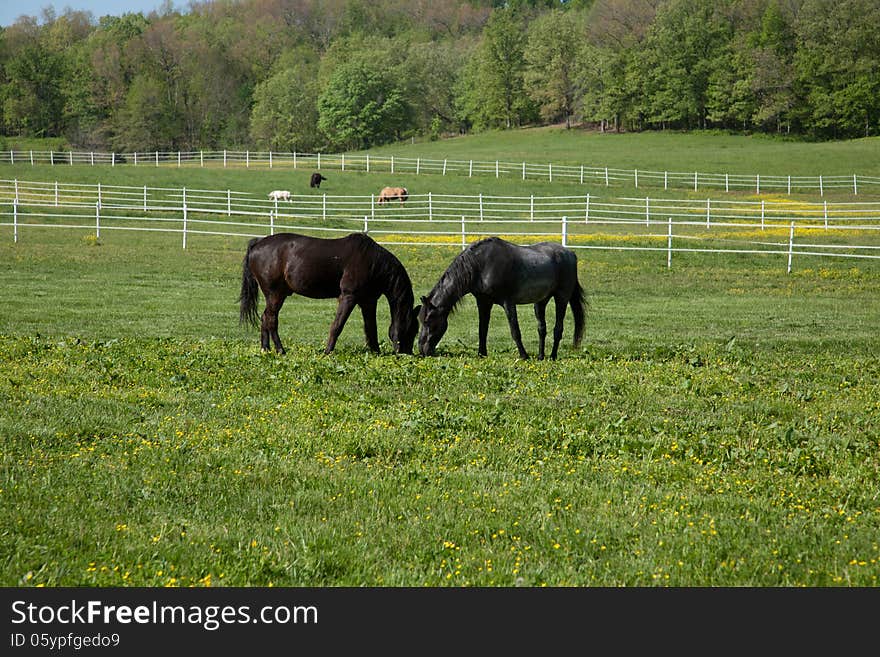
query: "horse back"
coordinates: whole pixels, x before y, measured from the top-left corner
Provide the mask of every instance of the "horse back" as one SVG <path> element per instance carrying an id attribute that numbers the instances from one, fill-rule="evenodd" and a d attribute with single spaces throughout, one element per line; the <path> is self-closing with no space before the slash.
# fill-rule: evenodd
<path id="1" fill-rule="evenodd" d="M 249 260 L 251 270 L 264 292 L 270 291 L 287 295 L 297 294 L 311 298 L 334 298 L 340 295 L 343 287 L 352 292 L 370 294 L 373 249 L 379 246 L 368 236 L 356 233 L 342 238 L 330 239 L 318 238 L 290 233 L 280 233 L 260 239 L 251 249 Z"/>

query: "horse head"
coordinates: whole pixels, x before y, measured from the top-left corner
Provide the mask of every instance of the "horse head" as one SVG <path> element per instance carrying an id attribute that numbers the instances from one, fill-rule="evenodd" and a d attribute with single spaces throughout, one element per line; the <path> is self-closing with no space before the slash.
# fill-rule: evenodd
<path id="1" fill-rule="evenodd" d="M 413 308 L 402 307 L 395 314 L 389 327 L 388 335 L 394 347 L 394 353 L 412 355 L 414 341 L 419 329 L 419 315 L 421 306 L 416 306 Z"/>
<path id="2" fill-rule="evenodd" d="M 436 305 L 427 297 L 422 296 L 422 303 L 418 318 L 421 323 L 421 329 L 418 343 L 420 356 L 433 356 L 437 345 L 447 330 L 448 324 L 449 309 L 442 308 Z"/>

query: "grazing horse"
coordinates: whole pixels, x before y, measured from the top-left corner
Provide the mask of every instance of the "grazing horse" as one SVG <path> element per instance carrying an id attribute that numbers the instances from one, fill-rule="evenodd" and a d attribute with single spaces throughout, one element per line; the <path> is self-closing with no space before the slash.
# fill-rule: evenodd
<path id="1" fill-rule="evenodd" d="M 336 297 L 338 301 L 335 319 L 331 324 L 325 354 L 331 353 L 343 328 L 355 305 L 361 306 L 367 347 L 375 353 L 379 352 L 376 320 L 377 300 L 384 294 L 389 304 L 391 319 L 388 334 L 396 353 L 412 354 L 414 340 L 418 329 L 418 307 L 413 307 L 414 298 L 410 279 L 406 270 L 396 256 L 363 233 L 353 233 L 343 238 L 325 239 L 289 233 L 278 233 L 270 236 L 250 240 L 243 261 L 240 301 L 240 321 L 257 325 L 258 286 L 267 302 L 261 320 L 261 347 L 264 352 L 270 350 L 270 339 L 278 353 L 285 352 L 278 333 L 278 314 L 286 298 L 292 294 L 319 299 Z"/>
<path id="2" fill-rule="evenodd" d="M 279 201 L 284 201 L 291 202 L 291 192 L 286 190 L 275 190 L 270 192 L 268 196 L 270 200 Z"/>
<path id="3" fill-rule="evenodd" d="M 310 188 L 320 188 L 321 182 L 328 179 L 318 172 L 311 173 L 310 184 Z"/>
<path id="4" fill-rule="evenodd" d="M 507 316 L 512 337 L 518 349 L 520 358 L 527 359 L 528 355 L 523 345 L 517 315 L 516 305 L 533 303 L 538 325 L 539 347 L 538 359 L 544 359 L 546 331 L 545 309 L 551 297 L 555 303 L 555 321 L 551 359 L 556 359 L 558 347 L 563 333 L 563 324 L 567 305 L 571 306 L 574 322 L 574 347 L 580 344 L 584 326 L 584 292 L 577 278 L 577 258 L 574 252 L 556 243 L 544 242 L 529 246 L 519 246 L 494 236 L 473 243 L 456 257 L 427 296 L 423 296 L 419 319 L 422 325 L 418 343 L 420 355 L 434 355 L 436 346 L 447 330 L 448 317 L 462 298 L 469 293 L 476 298 L 479 316 L 479 356 L 487 356 L 486 342 L 491 311 L 495 304 L 503 307 Z"/>
<path id="5" fill-rule="evenodd" d="M 402 206 L 408 198 L 408 192 L 406 188 L 402 187 L 384 187 L 380 192 L 377 201 L 378 205 L 397 199 Z"/>

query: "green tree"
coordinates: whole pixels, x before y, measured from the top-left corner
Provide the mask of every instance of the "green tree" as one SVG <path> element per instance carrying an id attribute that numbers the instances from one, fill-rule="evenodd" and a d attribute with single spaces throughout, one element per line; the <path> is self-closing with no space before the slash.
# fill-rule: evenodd
<path id="1" fill-rule="evenodd" d="M 554 10 L 541 15 L 529 25 L 525 57 L 526 63 L 525 80 L 528 91 L 539 107 L 541 118 L 549 122 L 564 120 L 567 128 L 571 127 L 572 117 L 575 113 L 577 103 L 580 99 L 577 75 L 577 54 L 585 35 L 580 13 L 572 11 Z"/>
<path id="2" fill-rule="evenodd" d="M 256 86 L 253 96 L 254 100 L 250 126 L 250 136 L 260 146 L 269 150 L 309 152 L 319 150 L 324 144 L 318 128 L 318 102 L 317 59 L 314 54 L 299 48 L 285 58 L 285 62 L 274 75 Z"/>
<path id="3" fill-rule="evenodd" d="M 394 71 L 365 52 L 339 66 L 332 74 L 326 87 L 318 98 L 318 126 L 334 147 L 341 149 L 359 149 L 368 148 L 397 139 L 407 127 L 411 114 L 411 109 L 406 99 L 403 87 Z"/>
<path id="4" fill-rule="evenodd" d="M 479 129 L 498 127 L 510 128 L 532 120 L 537 116 L 536 106 L 526 92 L 524 77 L 526 65 L 525 52 L 526 39 L 523 22 L 511 10 L 497 9 L 492 12 L 474 57 L 465 68 L 457 88 L 457 103 L 460 113 L 468 123 Z"/>

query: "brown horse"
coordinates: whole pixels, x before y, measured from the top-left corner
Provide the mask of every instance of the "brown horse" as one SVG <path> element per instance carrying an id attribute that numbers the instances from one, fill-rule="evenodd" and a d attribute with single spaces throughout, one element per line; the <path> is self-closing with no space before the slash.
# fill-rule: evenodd
<path id="1" fill-rule="evenodd" d="M 355 305 L 361 306 L 367 347 L 375 353 L 379 353 L 376 319 L 377 300 L 384 294 L 389 304 L 391 319 L 388 334 L 396 353 L 412 354 L 413 344 L 418 328 L 418 307 L 413 307 L 414 297 L 411 282 L 406 270 L 396 256 L 363 233 L 354 233 L 339 239 L 324 239 L 289 233 L 280 233 L 250 240 L 243 261 L 240 301 L 240 322 L 257 324 L 258 287 L 262 291 L 267 303 L 260 322 L 262 351 L 270 350 L 270 339 L 278 353 L 285 352 L 278 333 L 278 314 L 286 298 L 293 294 L 319 299 L 338 298 L 336 316 L 330 327 L 325 353 L 331 353 L 343 328 Z"/>
<path id="2" fill-rule="evenodd" d="M 393 200 L 398 200 L 402 206 L 408 198 L 408 190 L 404 187 L 385 187 L 380 191 L 377 202 L 380 205 Z"/>

